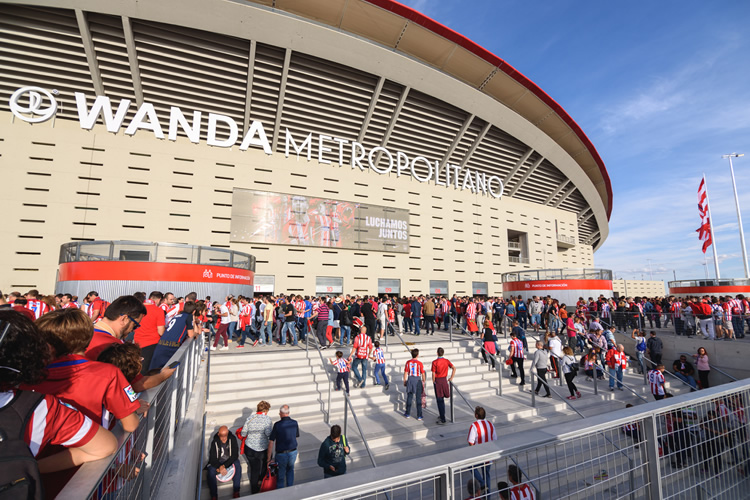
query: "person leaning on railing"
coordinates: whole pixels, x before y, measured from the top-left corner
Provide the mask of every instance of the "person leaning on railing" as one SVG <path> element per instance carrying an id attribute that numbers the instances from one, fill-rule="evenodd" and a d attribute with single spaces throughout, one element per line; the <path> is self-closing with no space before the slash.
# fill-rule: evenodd
<path id="1" fill-rule="evenodd" d="M 15 456 L 6 455 L 11 448 L 3 447 L 0 453 L 5 462 L 0 471 L 0 489 L 20 481 L 26 484 L 33 482 L 39 493 L 38 499 L 45 496 L 43 485 L 52 473 L 104 458 L 114 453 L 117 448 L 117 439 L 108 431 L 82 413 L 63 404 L 53 396 L 18 390 L 19 385 L 35 385 L 42 382 L 47 374 L 45 366 L 53 357 L 49 346 L 32 321 L 21 314 L 10 310 L 1 310 L 0 315 L 0 410 L 3 414 L 12 415 L 11 408 L 25 415 L 31 413 L 31 418 L 24 420 L 17 417 L 18 428 L 11 427 L 11 423 L 3 417 L 3 431 L 13 438 L 20 434 L 28 447 L 28 452 L 18 449 Z M 36 468 L 42 474 L 40 485 L 36 478 Z M 49 490 L 47 494 L 54 498 L 55 491 Z M 29 461 L 28 457 L 36 457 L 36 463 Z"/>

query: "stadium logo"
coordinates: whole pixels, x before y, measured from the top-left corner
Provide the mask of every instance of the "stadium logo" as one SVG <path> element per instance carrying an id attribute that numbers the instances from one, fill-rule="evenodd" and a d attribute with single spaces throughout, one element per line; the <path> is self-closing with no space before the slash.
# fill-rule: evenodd
<path id="1" fill-rule="evenodd" d="M 57 110 L 57 102 L 53 95 L 58 93 L 55 89 L 51 93 L 46 90 L 39 87 L 28 86 L 20 88 L 13 93 L 9 100 L 9 106 L 13 114 L 20 119 L 26 122 L 33 123 L 40 123 L 48 120 L 53 117 Z M 27 97 L 27 105 L 22 104 L 23 97 Z M 48 101 L 48 105 L 44 107 L 45 101 Z"/>
<path id="2" fill-rule="evenodd" d="M 213 274 L 211 270 L 212 269 L 205 269 L 203 273 L 203 278 L 211 279 L 213 278 Z"/>

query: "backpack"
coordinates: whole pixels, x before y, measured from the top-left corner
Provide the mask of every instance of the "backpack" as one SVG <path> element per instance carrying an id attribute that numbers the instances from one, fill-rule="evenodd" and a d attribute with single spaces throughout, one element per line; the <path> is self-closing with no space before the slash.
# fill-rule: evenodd
<path id="1" fill-rule="evenodd" d="M 637 341 L 636 346 L 638 352 L 645 352 L 647 348 L 647 344 L 645 339 L 642 341 Z"/>
<path id="2" fill-rule="evenodd" d="M 0 410 L 0 464 L 0 500 L 21 500 L 28 499 L 40 500 L 45 497 L 37 463 L 24 439 L 25 430 L 37 406 L 45 395 L 29 391 L 18 391 L 11 403 Z"/>
<path id="3" fill-rule="evenodd" d="M 348 308 L 347 307 L 343 307 L 340 312 L 339 317 L 339 321 L 341 326 L 352 326 L 352 321 L 351 314 Z"/>

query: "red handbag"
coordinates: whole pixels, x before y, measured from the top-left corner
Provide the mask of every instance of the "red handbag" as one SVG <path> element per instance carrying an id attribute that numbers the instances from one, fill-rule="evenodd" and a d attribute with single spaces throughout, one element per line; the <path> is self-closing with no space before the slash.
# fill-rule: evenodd
<path id="1" fill-rule="evenodd" d="M 241 436 L 242 426 L 235 431 L 236 436 L 240 442 L 240 453 L 243 453 L 246 439 L 246 437 Z"/>
<path id="2" fill-rule="evenodd" d="M 276 463 L 269 463 L 266 473 L 261 482 L 260 492 L 264 492 L 271 491 L 275 490 L 277 486 L 277 478 L 278 468 Z"/>

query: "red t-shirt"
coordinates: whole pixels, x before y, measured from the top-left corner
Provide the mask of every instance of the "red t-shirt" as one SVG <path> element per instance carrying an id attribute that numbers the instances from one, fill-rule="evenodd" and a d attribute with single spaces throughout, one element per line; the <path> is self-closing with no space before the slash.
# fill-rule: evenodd
<path id="1" fill-rule="evenodd" d="M 121 419 L 134 412 L 140 407 L 135 393 L 119 369 L 112 365 L 89 360 L 84 356 L 72 354 L 60 357 L 47 367 L 48 375 L 47 379 L 40 383 L 23 389 L 31 389 L 37 392 L 52 395 L 80 410 L 86 416 L 108 429 L 113 428 L 116 419 Z"/>
<path id="2" fill-rule="evenodd" d="M 93 336 L 85 352 L 85 356 L 92 361 L 96 361 L 101 353 L 113 344 L 122 344 L 124 342 L 103 329 L 95 327 Z"/>
<path id="3" fill-rule="evenodd" d="M 140 320 L 141 326 L 135 331 L 134 342 L 138 344 L 142 347 L 153 345 L 158 343 L 161 338 L 156 328 L 160 326 L 165 326 L 165 316 L 164 311 L 153 303 L 153 301 L 148 300 L 143 303 L 148 313 Z"/>
<path id="4" fill-rule="evenodd" d="M 59 445 L 67 447 L 76 447 L 85 445 L 93 438 L 99 427 L 89 418 L 77 410 L 64 405 L 56 398 L 50 395 L 46 395 L 37 406 L 25 429 L 24 440 L 30 448 L 32 454 L 36 457 L 49 445 Z M 0 409 L 11 403 L 16 394 L 15 390 L 7 392 L 0 392 Z"/>
<path id="5" fill-rule="evenodd" d="M 447 377 L 449 369 L 455 366 L 447 359 L 440 357 L 433 361 L 431 365 L 431 370 L 436 378 L 442 378 Z"/>

